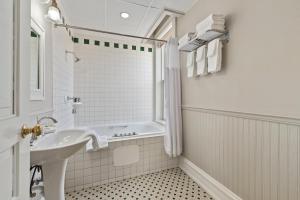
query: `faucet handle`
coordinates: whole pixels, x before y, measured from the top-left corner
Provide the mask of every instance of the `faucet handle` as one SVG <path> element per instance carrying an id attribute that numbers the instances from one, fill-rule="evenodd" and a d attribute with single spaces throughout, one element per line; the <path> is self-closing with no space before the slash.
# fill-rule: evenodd
<path id="1" fill-rule="evenodd" d="M 21 131 L 21 136 L 24 138 L 28 135 L 32 133 L 34 137 L 40 136 L 41 135 L 43 130 L 41 125 L 40 124 L 36 124 L 34 127 L 30 128 L 25 125 L 22 126 Z"/>

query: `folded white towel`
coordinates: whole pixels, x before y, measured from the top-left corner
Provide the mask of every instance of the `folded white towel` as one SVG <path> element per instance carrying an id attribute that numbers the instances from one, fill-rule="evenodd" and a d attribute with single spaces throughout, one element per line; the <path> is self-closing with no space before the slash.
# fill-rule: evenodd
<path id="1" fill-rule="evenodd" d="M 196 25 L 196 27 L 203 27 L 201 28 L 211 25 L 224 25 L 225 23 L 225 16 L 223 15 L 210 14 L 209 16 Z"/>
<path id="2" fill-rule="evenodd" d="M 196 27 L 197 35 L 199 35 L 199 31 L 201 33 L 206 32 L 210 30 L 223 31 L 225 30 L 225 25 L 221 24 L 219 25 L 213 24 L 209 24 L 211 25 L 201 26 Z"/>
<path id="3" fill-rule="evenodd" d="M 90 130 L 89 130 L 86 135 L 86 137 L 92 137 L 86 145 L 86 152 L 95 151 L 96 151 L 100 149 L 108 147 L 108 140 L 107 136 L 102 136 L 95 132 L 96 131 Z"/>
<path id="4" fill-rule="evenodd" d="M 187 67 L 187 76 L 188 78 L 192 78 L 194 75 L 194 67 Z"/>
<path id="5" fill-rule="evenodd" d="M 225 31 L 225 26 L 223 25 L 207 25 L 209 26 L 202 27 L 198 27 L 196 28 L 197 32 L 197 38 L 203 39 L 209 31 L 214 30 L 214 31 L 223 32 Z"/>
<path id="6" fill-rule="evenodd" d="M 224 19 L 225 17 L 225 15 L 221 14 L 211 14 L 205 19 L 209 20 L 213 20 Z"/>
<path id="7" fill-rule="evenodd" d="M 179 41 L 178 49 L 187 50 L 194 49 L 194 45 L 192 41 L 192 39 L 194 39 L 196 35 L 195 33 L 188 33 L 186 34 L 182 37 L 181 38 Z"/>
<path id="8" fill-rule="evenodd" d="M 210 42 L 209 42 L 207 51 L 208 67 L 208 73 L 215 73 L 221 70 L 222 58 L 222 50 L 223 44 L 222 46 L 222 42 L 219 38 L 214 40 Z"/>
<path id="9" fill-rule="evenodd" d="M 197 75 L 201 75 L 202 76 L 207 74 L 208 73 L 207 66 L 207 56 L 206 58 L 207 50 L 207 46 L 205 45 L 202 46 L 197 49 L 196 63 L 197 61 Z"/>
<path id="10" fill-rule="evenodd" d="M 217 38 L 221 35 L 222 35 L 224 31 L 220 32 L 222 31 L 219 32 L 213 31 L 209 31 L 202 33 L 198 32 L 197 37 L 199 39 L 206 41 L 210 41 L 215 38 Z"/>
<path id="11" fill-rule="evenodd" d="M 195 64 L 195 52 L 193 51 L 194 52 L 189 52 L 187 55 L 187 67 L 192 66 L 196 65 Z"/>
<path id="12" fill-rule="evenodd" d="M 193 77 L 194 73 L 195 61 L 195 53 L 194 51 L 187 54 L 187 77 Z"/>
<path id="13" fill-rule="evenodd" d="M 226 16 L 222 15 L 211 14 L 205 19 L 196 25 L 197 37 L 197 38 L 204 39 L 205 39 L 204 37 L 207 31 L 208 32 L 210 30 L 215 30 L 221 32 L 225 31 L 225 17 Z"/>
<path id="14" fill-rule="evenodd" d="M 196 49 L 199 45 L 200 44 L 196 41 L 194 41 L 193 39 L 187 42 L 188 43 L 183 43 L 178 45 L 178 49 L 181 50 L 189 51 L 193 49 Z"/>
<path id="15" fill-rule="evenodd" d="M 207 28 L 211 27 L 211 29 L 216 29 L 225 27 L 225 21 L 218 21 L 211 23 L 213 22 L 206 21 L 205 22 L 201 22 L 196 25 L 196 30 L 201 29 L 206 29 L 204 28 L 209 29 Z"/>
<path id="16" fill-rule="evenodd" d="M 188 33 L 183 36 L 179 39 L 179 43 L 180 45 L 185 44 L 192 39 L 195 35 L 195 33 L 193 32 L 189 32 L 191 33 Z"/>

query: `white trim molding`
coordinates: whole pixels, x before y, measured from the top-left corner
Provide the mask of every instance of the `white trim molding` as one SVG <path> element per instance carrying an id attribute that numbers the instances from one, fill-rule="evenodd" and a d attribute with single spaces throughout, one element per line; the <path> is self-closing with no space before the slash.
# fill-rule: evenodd
<path id="1" fill-rule="evenodd" d="M 186 158 L 182 156 L 181 156 L 179 160 L 179 167 L 189 176 L 212 196 L 217 200 L 242 200 L 242 199 L 222 184 L 216 180 L 208 174 Z"/>
<path id="2" fill-rule="evenodd" d="M 185 110 L 197 112 L 201 112 L 215 114 L 227 116 L 236 117 L 240 118 L 247 119 L 257 120 L 270 122 L 277 123 L 282 123 L 292 125 L 300 125 L 300 119 L 287 117 L 276 116 L 257 114 L 240 112 L 228 111 L 212 109 L 208 108 L 204 108 L 196 106 L 190 105 L 182 105 L 182 110 Z"/>
<path id="3" fill-rule="evenodd" d="M 30 76 L 30 100 L 33 101 L 41 101 L 45 100 L 45 41 L 46 33 L 44 27 L 39 23 L 35 19 L 31 18 L 31 31 L 37 32 L 35 33 L 39 35 L 38 43 L 37 56 L 37 65 L 38 63 L 37 70 L 38 74 L 37 80 L 34 80 L 32 76 Z M 35 86 L 31 84 L 33 83 L 31 82 L 35 81 L 39 82 L 39 88 L 35 88 Z M 31 65 L 30 71 L 30 75 L 32 75 L 32 67 Z"/>

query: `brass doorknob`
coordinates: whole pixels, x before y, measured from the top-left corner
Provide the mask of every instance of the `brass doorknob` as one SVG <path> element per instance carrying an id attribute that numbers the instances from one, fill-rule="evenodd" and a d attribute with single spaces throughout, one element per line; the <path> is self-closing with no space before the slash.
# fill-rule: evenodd
<path id="1" fill-rule="evenodd" d="M 25 125 L 24 124 L 21 128 L 21 134 L 24 139 L 27 135 L 28 135 L 32 133 L 35 137 L 36 137 L 42 134 L 42 128 L 40 124 L 36 124 L 34 127 L 30 128 Z"/>

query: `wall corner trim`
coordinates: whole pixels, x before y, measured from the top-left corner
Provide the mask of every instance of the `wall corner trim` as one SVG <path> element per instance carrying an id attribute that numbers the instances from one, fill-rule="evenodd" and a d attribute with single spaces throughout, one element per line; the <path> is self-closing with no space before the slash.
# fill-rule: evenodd
<path id="1" fill-rule="evenodd" d="M 189 176 L 212 196 L 217 200 L 242 200 L 242 199 L 222 184 L 216 180 L 208 174 L 186 158 L 182 156 L 181 156 L 179 160 L 179 167 Z"/>

